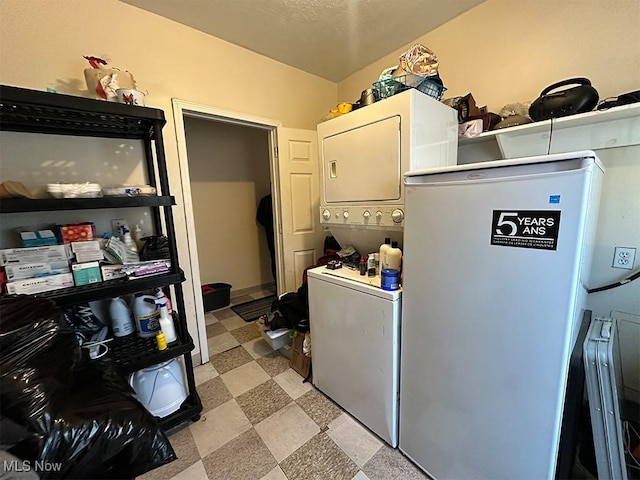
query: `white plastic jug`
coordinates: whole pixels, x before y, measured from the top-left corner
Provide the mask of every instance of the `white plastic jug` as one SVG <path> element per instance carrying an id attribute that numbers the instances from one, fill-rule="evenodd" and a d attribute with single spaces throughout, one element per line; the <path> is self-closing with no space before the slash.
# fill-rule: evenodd
<path id="1" fill-rule="evenodd" d="M 147 295 L 140 293 L 136 293 L 133 308 L 134 314 L 139 336 L 143 338 L 154 337 L 159 333 L 160 327 L 159 322 L 160 312 L 156 305 L 156 297 L 151 295 Z"/>
<path id="2" fill-rule="evenodd" d="M 119 337 L 129 335 L 135 331 L 131 312 L 125 300 L 119 297 L 114 297 L 109 306 L 109 310 L 111 321 L 111 325 L 114 336 Z"/>

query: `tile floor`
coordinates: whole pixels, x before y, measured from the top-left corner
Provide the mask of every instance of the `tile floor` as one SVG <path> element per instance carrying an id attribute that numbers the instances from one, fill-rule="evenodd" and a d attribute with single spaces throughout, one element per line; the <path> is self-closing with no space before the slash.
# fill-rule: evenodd
<path id="1" fill-rule="evenodd" d="M 330 480 L 334 479 L 355 480 L 400 480 L 428 478 L 397 450 L 389 447 L 346 413 L 289 367 L 289 359 L 264 341 L 255 322 L 247 323 L 228 308 L 207 313 L 207 328 L 210 363 L 194 368 L 198 391 L 203 403 L 202 420 L 169 434 L 169 439 L 178 457 L 176 461 L 147 473 L 141 479 L 208 480 Z M 273 293 L 266 291 L 232 299 L 234 305 Z"/>

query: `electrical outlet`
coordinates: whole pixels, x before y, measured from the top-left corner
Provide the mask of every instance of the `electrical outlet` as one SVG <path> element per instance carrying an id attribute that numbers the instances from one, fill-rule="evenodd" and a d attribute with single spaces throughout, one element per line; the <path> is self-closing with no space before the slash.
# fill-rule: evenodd
<path id="1" fill-rule="evenodd" d="M 615 268 L 629 269 L 629 270 L 633 269 L 634 261 L 635 263 L 636 248 L 626 247 L 615 247 L 612 267 Z"/>
<path id="2" fill-rule="evenodd" d="M 129 229 L 130 231 L 129 226 L 127 221 L 123 219 L 113 219 L 115 220 L 111 220 L 112 228 L 112 233 L 117 236 L 119 236 L 122 234 L 121 227 L 124 226 L 128 231 Z"/>

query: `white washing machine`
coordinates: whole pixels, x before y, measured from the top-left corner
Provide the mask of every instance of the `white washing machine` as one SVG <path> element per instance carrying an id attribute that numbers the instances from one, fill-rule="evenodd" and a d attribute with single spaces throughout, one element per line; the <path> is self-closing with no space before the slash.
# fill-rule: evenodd
<path id="1" fill-rule="evenodd" d="M 308 270 L 309 301 L 312 349 L 313 384 L 392 447 L 398 446 L 399 346 L 402 290 L 388 291 L 380 289 L 380 277 L 361 276 L 358 271 L 346 269 L 331 270 L 323 266 Z"/>

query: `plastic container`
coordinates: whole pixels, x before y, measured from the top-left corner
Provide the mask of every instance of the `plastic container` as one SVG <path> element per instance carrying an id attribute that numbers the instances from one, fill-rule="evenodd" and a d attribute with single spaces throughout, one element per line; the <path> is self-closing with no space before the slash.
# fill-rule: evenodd
<path id="1" fill-rule="evenodd" d="M 391 247 L 391 238 L 386 236 L 384 244 L 381 245 L 379 249 L 379 259 L 380 271 L 382 271 L 382 269 L 388 268 L 387 262 L 386 259 L 386 253 Z"/>
<path id="2" fill-rule="evenodd" d="M 168 416 L 178 410 L 187 397 L 187 392 L 183 369 L 177 358 L 136 372 L 131 375 L 129 382 L 135 392 L 138 399 L 147 410 L 155 416 L 161 418 Z"/>
<path id="3" fill-rule="evenodd" d="M 230 284 L 222 283 L 210 283 L 202 286 L 203 303 L 205 312 L 226 307 L 230 304 L 230 291 L 232 287 Z"/>
<path id="4" fill-rule="evenodd" d="M 156 305 L 156 296 L 148 295 L 136 292 L 133 307 L 134 316 L 139 336 L 143 338 L 155 337 L 159 333 L 160 327 L 159 321 L 160 311 Z"/>
<path id="5" fill-rule="evenodd" d="M 173 320 L 171 316 L 168 312 L 168 309 L 166 301 L 156 301 L 156 305 L 160 308 L 160 314 L 159 323 L 161 331 L 165 335 L 166 343 L 169 344 L 177 340 L 177 337 Z"/>
<path id="6" fill-rule="evenodd" d="M 395 269 L 385 269 L 387 268 L 381 270 L 381 287 L 383 290 L 387 290 L 391 291 L 399 289 L 400 275 L 399 271 Z"/>
<path id="7" fill-rule="evenodd" d="M 262 335 L 265 341 L 275 350 L 277 350 L 291 343 L 290 333 L 291 329 L 282 328 L 277 330 L 271 331 L 272 330 L 263 331 Z"/>
<path id="8" fill-rule="evenodd" d="M 171 302 L 167 296 L 165 294 L 162 288 L 157 286 L 154 290 L 154 291 L 156 298 L 159 302 L 165 302 L 167 307 L 167 313 L 172 316 L 173 311 Z"/>
<path id="9" fill-rule="evenodd" d="M 120 297 L 116 297 L 111 300 L 109 307 L 109 311 L 111 320 L 111 326 L 114 336 L 121 337 L 128 335 L 134 332 L 135 330 L 131 312 L 125 300 Z"/>
<path id="10" fill-rule="evenodd" d="M 386 252 L 386 268 L 391 269 L 397 270 L 399 271 L 401 267 L 402 259 L 402 251 L 397 247 L 398 243 L 396 242 L 392 242 L 392 246 Z"/>

